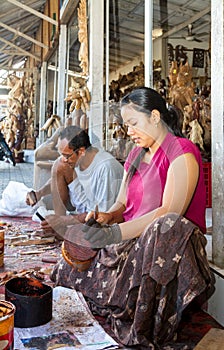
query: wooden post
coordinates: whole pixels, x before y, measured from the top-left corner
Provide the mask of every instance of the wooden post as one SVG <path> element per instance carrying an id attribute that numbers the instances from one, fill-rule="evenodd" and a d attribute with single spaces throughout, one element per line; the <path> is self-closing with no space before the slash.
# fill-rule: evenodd
<path id="1" fill-rule="evenodd" d="M 103 140 L 104 118 L 103 94 L 104 72 L 104 0 L 93 0 L 89 2 L 89 19 L 90 31 L 89 29 L 90 36 L 89 47 L 90 45 L 89 56 L 90 57 L 89 64 L 89 78 L 88 87 L 91 93 L 91 98 L 89 118 L 89 131 L 90 137 L 92 142 L 94 142 L 93 137 L 93 133 L 99 138 L 101 145 Z"/>
<path id="2" fill-rule="evenodd" d="M 212 44 L 211 59 L 211 112 L 212 134 L 212 213 L 213 211 L 212 220 L 213 229 L 212 246 L 212 257 L 214 264 L 224 269 L 224 216 L 223 212 L 224 194 L 224 122 L 223 118 L 224 114 L 224 107 L 223 103 L 224 99 L 224 47 L 223 38 L 224 32 L 223 28 L 224 24 L 223 19 L 224 5 L 223 1 L 217 0 L 211 0 L 211 40 Z"/>
<path id="3" fill-rule="evenodd" d="M 41 77 L 40 96 L 40 106 L 39 125 L 39 129 L 43 126 L 45 122 L 46 109 L 46 105 L 47 87 L 46 89 L 47 83 L 47 62 L 43 62 L 42 64 L 41 71 Z M 41 145 L 44 141 L 44 132 L 40 132 L 39 135 L 39 142 Z"/>
<path id="4" fill-rule="evenodd" d="M 145 86 L 153 88 L 153 54 L 152 33 L 153 13 L 153 1 L 151 0 L 145 0 L 145 37 L 144 41 L 145 61 L 144 65 L 145 67 Z"/>
<path id="5" fill-rule="evenodd" d="M 67 25 L 61 25 L 60 27 L 59 46 L 59 50 L 58 48 L 59 53 L 58 68 L 58 81 L 57 102 L 57 113 L 61 118 L 62 124 L 64 124 L 65 115 L 65 104 L 64 100 L 66 93 L 65 89 L 66 73 L 66 64 L 67 44 Z"/>

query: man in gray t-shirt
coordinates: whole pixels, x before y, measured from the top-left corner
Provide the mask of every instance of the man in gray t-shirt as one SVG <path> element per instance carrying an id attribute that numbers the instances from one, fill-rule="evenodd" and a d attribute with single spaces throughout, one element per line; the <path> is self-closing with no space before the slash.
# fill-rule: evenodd
<path id="1" fill-rule="evenodd" d="M 48 215 L 41 225 L 45 232 L 52 230 L 59 230 L 62 225 L 67 226 L 79 221 L 84 222 L 85 215 L 89 211 L 94 210 L 97 204 L 99 211 L 107 211 L 115 201 L 119 191 L 123 175 L 123 167 L 110 153 L 92 146 L 89 139 L 87 132 L 76 126 L 68 126 L 59 133 L 58 144 L 58 151 L 61 156 L 55 161 L 52 170 L 51 179 L 38 191 L 34 192 L 37 202 L 44 196 L 51 193 L 53 198 L 53 203 L 55 215 Z M 67 210 L 72 210 L 73 215 L 65 215 Z M 28 200 L 26 204 L 30 204 Z"/>
<path id="2" fill-rule="evenodd" d="M 119 162 L 109 153 L 103 150 L 97 150 L 97 151 L 91 163 L 83 170 L 79 164 L 75 167 L 75 171 L 78 176 L 68 185 L 71 202 L 78 212 L 86 212 L 93 211 L 97 203 L 99 211 L 106 211 L 114 204 L 120 188 L 123 172 L 123 168 Z"/>

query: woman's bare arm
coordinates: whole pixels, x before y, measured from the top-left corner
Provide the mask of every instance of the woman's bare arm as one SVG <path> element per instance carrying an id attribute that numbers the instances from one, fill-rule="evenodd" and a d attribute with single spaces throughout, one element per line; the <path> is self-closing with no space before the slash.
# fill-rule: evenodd
<path id="1" fill-rule="evenodd" d="M 152 221 L 170 212 L 174 212 L 181 215 L 184 215 L 194 193 L 197 183 L 199 175 L 199 167 L 197 162 L 193 154 L 188 153 L 178 157 L 173 162 L 170 166 L 168 173 L 161 206 L 154 210 L 136 219 L 126 222 L 120 224 L 120 228 L 122 233 L 122 239 L 124 240 L 129 239 L 140 236 L 141 234 Z"/>

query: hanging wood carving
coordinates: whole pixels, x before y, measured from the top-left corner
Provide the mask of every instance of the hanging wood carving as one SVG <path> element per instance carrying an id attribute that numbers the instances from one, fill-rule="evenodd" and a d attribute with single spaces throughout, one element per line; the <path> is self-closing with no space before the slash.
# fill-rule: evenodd
<path id="1" fill-rule="evenodd" d="M 71 81 L 71 85 L 67 94 L 65 101 L 70 104 L 69 110 L 70 114 L 68 119 L 67 124 L 76 125 L 84 129 L 88 129 L 88 124 L 87 111 L 89 111 L 89 105 L 91 98 L 90 93 L 87 86 L 86 87 L 86 82 L 84 79 L 78 78 L 76 79 L 72 78 Z"/>
<path id="2" fill-rule="evenodd" d="M 79 29 L 78 33 L 78 37 L 80 44 L 79 55 L 78 57 L 80 62 L 80 66 L 82 69 L 83 74 L 86 76 L 88 75 L 89 66 L 88 59 L 88 40 L 87 21 L 86 0 L 80 0 L 80 4 L 78 10 L 78 25 Z"/>
<path id="3" fill-rule="evenodd" d="M 11 150 L 15 154 L 15 158 L 17 162 L 23 161 L 23 149 L 35 149 L 34 126 L 34 105 L 33 101 L 34 93 L 34 83 L 32 75 L 28 76 L 19 77 L 13 74 L 8 76 L 7 80 L 7 84 L 10 89 L 8 96 L 7 107 L 7 115 L 1 123 L 0 128 L 4 135 L 5 139 Z"/>

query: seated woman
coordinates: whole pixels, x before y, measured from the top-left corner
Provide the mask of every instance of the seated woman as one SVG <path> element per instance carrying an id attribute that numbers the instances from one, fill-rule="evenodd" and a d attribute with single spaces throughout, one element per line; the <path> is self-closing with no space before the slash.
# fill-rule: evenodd
<path id="1" fill-rule="evenodd" d="M 128 134 L 137 146 L 130 153 L 125 164 L 125 173 L 117 200 L 107 213 L 99 212 L 97 220 L 102 226 L 98 227 L 83 225 L 82 234 L 92 248 L 99 249 L 89 268 L 81 273 L 62 259 L 54 268 L 51 277 L 57 284 L 81 291 L 89 303 L 91 310 L 98 314 L 108 317 L 116 337 L 126 346 L 137 346 L 137 348 L 160 349 L 174 338 L 183 310 L 197 297 L 212 289 L 213 281 L 205 251 L 206 239 L 204 235 L 206 229 L 205 222 L 206 195 L 203 174 L 201 155 L 197 147 L 189 140 L 182 137 L 180 119 L 175 109 L 171 107 L 167 109 L 165 101 L 160 94 L 150 88 L 143 87 L 134 90 L 121 100 L 121 115 L 128 128 Z M 78 241 L 78 226 L 73 225 L 73 242 Z M 89 213 L 88 220 L 94 214 Z"/>

